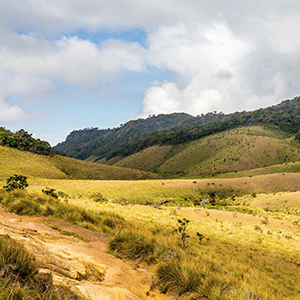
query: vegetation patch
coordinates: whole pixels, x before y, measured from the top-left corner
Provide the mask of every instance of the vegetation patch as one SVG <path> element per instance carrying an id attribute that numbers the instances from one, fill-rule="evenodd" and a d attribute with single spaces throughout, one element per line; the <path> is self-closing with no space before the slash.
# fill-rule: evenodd
<path id="1" fill-rule="evenodd" d="M 68 203 L 47 195 L 29 194 L 25 191 L 19 190 L 8 192 L 0 192 L 0 203 L 11 212 L 20 215 L 39 215 L 41 216 L 58 218 L 71 223 L 94 231 L 98 231 L 107 233 L 111 232 L 118 227 L 121 226 L 124 221 L 122 217 L 112 212 L 102 212 L 94 213 L 78 207 L 78 206 L 68 204 Z"/>

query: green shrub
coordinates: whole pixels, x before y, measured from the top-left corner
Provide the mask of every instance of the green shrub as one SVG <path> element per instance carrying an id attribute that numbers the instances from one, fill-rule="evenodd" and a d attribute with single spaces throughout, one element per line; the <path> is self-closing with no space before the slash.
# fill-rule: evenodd
<path id="1" fill-rule="evenodd" d="M 8 178 L 6 182 L 6 186 L 3 187 L 3 189 L 7 191 L 11 191 L 16 189 L 20 189 L 22 190 L 28 187 L 27 178 L 26 176 L 16 174 Z"/>
<path id="2" fill-rule="evenodd" d="M 47 195 L 56 199 L 58 199 L 58 195 L 55 189 L 46 187 L 45 189 L 42 189 L 42 192 L 46 195 Z"/>
<path id="3" fill-rule="evenodd" d="M 178 228 L 174 230 L 176 231 L 174 232 L 178 232 L 180 235 L 181 241 L 181 245 L 183 248 L 187 248 L 187 241 L 189 237 L 189 236 L 186 231 L 187 229 L 187 227 L 190 222 L 190 220 L 184 218 L 182 219 L 178 219 Z"/>
<path id="4" fill-rule="evenodd" d="M 99 193 L 94 193 L 91 195 L 91 199 L 95 202 L 106 202 L 108 201 L 102 194 L 98 192 Z"/>

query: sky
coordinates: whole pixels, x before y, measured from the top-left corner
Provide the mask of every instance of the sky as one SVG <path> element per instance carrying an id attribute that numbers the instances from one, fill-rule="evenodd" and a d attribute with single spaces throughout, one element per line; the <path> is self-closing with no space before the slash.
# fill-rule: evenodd
<path id="1" fill-rule="evenodd" d="M 270 106 L 299 95 L 300 83 L 300 0 L 292 0 L 145 0 L 0 0 L 0 125 L 15 131 L 23 128 L 38 138 L 49 141 L 53 146 L 64 140 L 72 130 L 92 127 L 105 128 L 117 127 L 131 119 L 144 118 L 162 113 L 184 112 L 194 115 L 215 111 L 227 113 Z"/>

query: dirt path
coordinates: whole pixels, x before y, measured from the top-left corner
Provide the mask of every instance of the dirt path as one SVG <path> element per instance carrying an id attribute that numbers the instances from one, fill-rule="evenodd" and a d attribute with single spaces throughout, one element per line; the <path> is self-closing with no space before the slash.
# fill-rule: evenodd
<path id="1" fill-rule="evenodd" d="M 8 234 L 13 238 L 22 242 L 36 257 L 42 267 L 41 272 L 51 272 L 53 276 L 54 282 L 68 285 L 79 292 L 90 300 L 135 300 L 142 299 L 169 300 L 176 299 L 150 290 L 153 273 L 151 269 L 143 265 L 133 266 L 107 253 L 107 237 L 102 234 L 90 231 L 74 226 L 62 221 L 44 218 L 34 217 L 22 217 L 9 213 L 0 206 L 0 234 Z M 52 225 L 56 225 L 63 230 L 77 234 L 85 240 L 83 241 L 75 237 L 63 235 L 46 224 L 47 222 Z"/>

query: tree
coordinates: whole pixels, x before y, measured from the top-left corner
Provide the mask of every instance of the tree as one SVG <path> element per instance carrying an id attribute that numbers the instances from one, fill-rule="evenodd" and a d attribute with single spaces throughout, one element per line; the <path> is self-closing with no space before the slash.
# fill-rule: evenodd
<path id="1" fill-rule="evenodd" d="M 189 237 L 189 236 L 186 232 L 187 227 L 190 222 L 190 220 L 189 220 L 185 218 L 181 219 L 178 219 L 178 228 L 174 230 L 176 231 L 174 232 L 178 232 L 180 235 L 182 246 L 183 248 L 187 248 L 187 240 Z"/>

